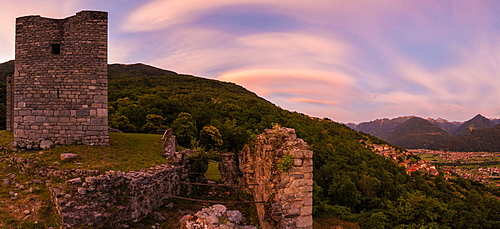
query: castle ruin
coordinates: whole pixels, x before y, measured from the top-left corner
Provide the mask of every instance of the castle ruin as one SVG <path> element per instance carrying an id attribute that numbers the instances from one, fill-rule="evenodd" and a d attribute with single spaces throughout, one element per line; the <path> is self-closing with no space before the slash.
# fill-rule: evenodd
<path id="1" fill-rule="evenodd" d="M 8 79 L 7 98 L 7 131 L 14 131 L 14 141 L 19 147 L 36 146 L 45 140 L 51 141 L 56 144 L 70 144 L 75 143 L 91 145 L 109 145 L 107 92 L 108 86 L 107 45 L 107 12 L 93 11 L 80 11 L 76 15 L 62 19 L 45 18 L 38 15 L 20 17 L 16 19 L 15 73 Z"/>

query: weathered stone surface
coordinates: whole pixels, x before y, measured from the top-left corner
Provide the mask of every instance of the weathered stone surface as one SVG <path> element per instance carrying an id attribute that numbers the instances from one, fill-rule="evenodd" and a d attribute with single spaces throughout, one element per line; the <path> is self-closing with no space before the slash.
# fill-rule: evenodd
<path id="1" fill-rule="evenodd" d="M 296 221 L 296 228 L 307 229 L 312 229 L 313 227 L 312 228 L 313 221 L 312 217 L 306 216 L 300 216 L 302 217 L 298 217 Z"/>
<path id="2" fill-rule="evenodd" d="M 163 164 L 145 170 L 128 172 L 126 173 L 118 171 L 108 171 L 104 174 L 96 176 L 88 176 L 83 179 L 77 178 L 68 180 L 65 186 L 49 187 L 51 193 L 58 213 L 61 218 L 63 227 L 78 227 L 78 225 L 84 225 L 108 228 L 112 228 L 127 222 L 137 222 L 150 214 L 159 221 L 165 220 L 160 214 L 154 212 L 154 210 L 166 204 L 169 199 L 169 195 L 177 195 L 189 193 L 190 187 L 178 181 L 188 181 L 188 176 L 189 172 L 184 166 Z M 81 169 L 78 174 L 89 174 L 94 173 Z"/>
<path id="3" fill-rule="evenodd" d="M 243 215 L 240 211 L 234 210 L 230 210 L 226 212 L 226 217 L 227 215 L 228 220 L 237 224 L 240 224 L 244 219 Z"/>
<path id="4" fill-rule="evenodd" d="M 236 160 L 235 162 L 234 157 L 236 156 L 232 153 L 224 153 L 222 154 L 221 155 L 221 161 L 219 164 L 219 170 L 221 174 L 221 179 L 224 184 L 228 185 L 232 185 L 237 184 L 238 176 L 237 170 L 238 171 Z"/>
<path id="5" fill-rule="evenodd" d="M 312 159 L 313 152 L 308 150 L 307 144 L 301 139 L 297 138 L 293 129 L 276 127 L 272 129 L 266 130 L 264 134 L 259 135 L 254 145 L 247 147 L 241 152 L 239 157 L 240 163 L 240 169 L 244 175 L 244 182 L 247 184 L 254 184 L 248 186 L 249 191 L 253 194 L 255 201 L 263 201 L 267 203 L 256 203 L 260 224 L 263 229 L 288 228 L 312 228 Z M 285 171 L 278 169 L 286 158 L 290 159 L 287 155 L 291 155 L 292 161 L 289 161 L 290 167 Z"/>
<path id="6" fill-rule="evenodd" d="M 83 183 L 82 179 L 78 177 L 78 178 L 71 179 L 65 182 L 68 184 L 76 184 L 78 185 Z"/>
<path id="7" fill-rule="evenodd" d="M 180 222 L 181 228 L 192 229 L 206 228 L 207 229 L 220 229 L 218 228 L 227 229 L 258 229 L 254 226 L 250 226 L 240 225 L 243 220 L 243 216 L 240 211 L 234 210 L 228 210 L 224 205 L 216 204 L 202 210 L 193 215 L 186 215 L 181 218 Z"/>
<path id="8" fill-rule="evenodd" d="M 70 17 L 62 19 L 54 19 L 41 17 L 37 15 L 20 17 L 16 21 L 16 31 L 15 70 L 13 75 L 9 75 L 7 87 L 7 130 L 14 132 L 14 140 L 17 146 L 22 148 L 27 147 L 33 148 L 44 140 L 49 140 L 56 144 L 81 143 L 91 145 L 109 145 L 107 91 L 108 86 L 107 43 L 107 12 L 91 11 L 81 11 Z"/>
<path id="9" fill-rule="evenodd" d="M 40 148 L 45 149 L 51 148 L 55 145 L 54 144 L 52 141 L 48 140 L 42 140 L 40 143 Z"/>
<path id="10" fill-rule="evenodd" d="M 88 190 L 82 187 L 81 187 L 77 188 L 78 195 L 79 194 L 83 194 L 81 195 L 86 194 L 87 191 Z"/>
<path id="11" fill-rule="evenodd" d="M 64 153 L 60 155 L 60 159 L 63 160 L 69 160 L 74 159 L 79 157 L 78 154 L 68 153 Z"/>

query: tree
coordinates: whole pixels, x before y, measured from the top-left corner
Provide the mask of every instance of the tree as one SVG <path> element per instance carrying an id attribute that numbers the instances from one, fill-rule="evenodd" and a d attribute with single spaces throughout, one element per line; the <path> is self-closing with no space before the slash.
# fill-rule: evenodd
<path id="1" fill-rule="evenodd" d="M 182 112 L 177 117 L 172 124 L 172 129 L 174 134 L 176 135 L 179 145 L 187 147 L 190 147 L 190 143 L 192 139 L 195 139 L 197 135 L 197 131 L 196 124 L 191 114 L 190 113 Z"/>
<path id="2" fill-rule="evenodd" d="M 158 130 L 163 129 L 165 129 L 163 125 L 162 124 L 165 119 L 162 116 L 153 114 L 148 114 L 146 117 L 146 124 L 143 125 L 141 129 L 143 132 L 154 133 Z"/>
<path id="3" fill-rule="evenodd" d="M 129 133 L 134 132 L 136 131 L 136 127 L 132 124 L 131 124 L 129 120 L 126 116 L 117 114 L 118 115 L 113 115 L 110 119 L 110 126 L 117 129 L 121 130 L 121 131 Z"/>
<path id="4" fill-rule="evenodd" d="M 223 142 L 222 137 L 219 131 L 216 127 L 212 126 L 204 126 L 200 132 L 199 136 L 201 145 L 204 146 L 206 150 L 213 150 L 218 149 L 222 146 Z"/>
<path id="5" fill-rule="evenodd" d="M 330 186 L 328 190 L 328 194 L 332 197 L 332 202 L 339 205 L 354 208 L 360 203 L 361 193 L 356 188 L 355 184 L 348 175 L 341 174 Z"/>
<path id="6" fill-rule="evenodd" d="M 445 225 L 451 221 L 455 211 L 448 209 L 447 204 L 440 202 L 439 199 L 429 197 L 419 191 L 412 193 L 405 193 L 399 197 L 397 201 L 393 202 L 393 206 L 390 206 L 389 213 L 392 217 L 392 222 L 395 222 L 395 225 L 410 225 L 418 227 L 424 227 L 439 223 Z"/>

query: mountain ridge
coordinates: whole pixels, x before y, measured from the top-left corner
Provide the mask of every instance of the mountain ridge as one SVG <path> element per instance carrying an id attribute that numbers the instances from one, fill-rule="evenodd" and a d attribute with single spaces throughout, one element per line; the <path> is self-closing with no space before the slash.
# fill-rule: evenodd
<path id="1" fill-rule="evenodd" d="M 409 125 L 400 122 L 408 117 L 417 117 L 415 116 L 406 116 L 390 119 L 377 119 L 373 121 L 353 125 L 355 130 L 370 134 L 396 145 L 406 148 L 418 148 L 440 150 L 465 151 L 499 151 L 500 149 L 496 139 L 500 139 L 500 135 L 496 131 L 490 129 L 500 124 L 498 119 L 489 119 L 479 114 L 468 120 L 463 122 L 451 122 L 442 118 L 435 119 L 431 118 L 424 119 L 419 117 L 420 120 L 419 125 Z M 378 120 L 384 120 L 384 125 L 394 127 L 392 128 L 381 128 Z M 446 134 L 441 131 L 436 132 L 436 127 L 448 133 Z M 486 133 L 493 134 L 493 137 L 487 137 Z"/>

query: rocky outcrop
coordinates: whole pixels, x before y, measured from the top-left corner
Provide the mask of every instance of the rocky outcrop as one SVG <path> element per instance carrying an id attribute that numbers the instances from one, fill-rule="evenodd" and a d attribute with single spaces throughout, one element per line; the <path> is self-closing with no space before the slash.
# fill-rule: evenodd
<path id="1" fill-rule="evenodd" d="M 109 171 L 102 175 L 71 179 L 66 181 L 65 185 L 54 187 L 49 187 L 58 213 L 61 218 L 62 225 L 68 227 L 88 226 L 111 227 L 116 227 L 131 221 L 138 222 L 150 214 L 156 209 L 166 204 L 170 195 L 179 195 L 190 189 L 184 184 L 179 182 L 187 179 L 188 171 L 182 166 L 164 164 L 146 170 L 136 171 L 125 173 L 118 171 Z"/>
<path id="2" fill-rule="evenodd" d="M 209 229 L 258 229 L 253 226 L 246 226 L 241 224 L 244 220 L 242 213 L 236 210 L 228 210 L 225 206 L 220 204 L 216 204 L 202 210 L 193 215 L 186 215 L 181 218 L 180 222 L 181 228 L 192 229 L 198 229 L 202 228 Z"/>
<path id="3" fill-rule="evenodd" d="M 268 129 L 256 138 L 255 143 L 245 148 L 239 155 L 240 169 L 244 175 L 244 181 L 252 194 L 256 202 L 265 202 L 256 204 L 259 217 L 260 225 L 263 229 L 288 228 L 312 228 L 312 221 L 313 161 L 312 163 L 313 152 L 308 150 L 308 146 L 303 140 L 298 138 L 293 129 L 276 126 L 272 129 Z"/>

